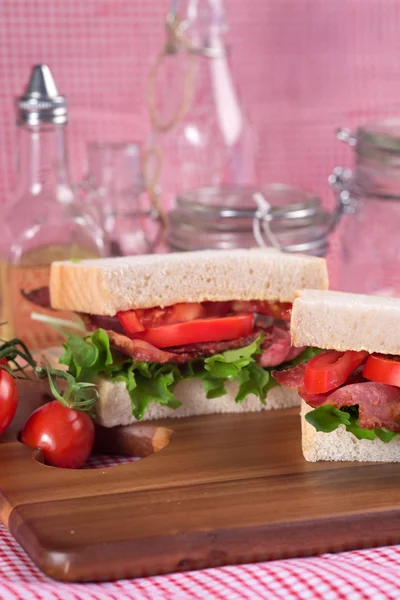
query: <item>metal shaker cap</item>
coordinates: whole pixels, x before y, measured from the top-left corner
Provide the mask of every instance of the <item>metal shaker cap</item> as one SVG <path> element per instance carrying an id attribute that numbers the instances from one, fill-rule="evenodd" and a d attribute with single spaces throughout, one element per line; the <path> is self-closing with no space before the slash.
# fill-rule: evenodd
<path id="1" fill-rule="evenodd" d="M 33 67 L 29 81 L 25 91 L 24 95 L 17 99 L 18 115 L 18 124 L 26 123 L 32 125 L 43 123 L 63 124 L 67 122 L 67 105 L 66 98 L 59 93 L 49 67 L 45 64 L 40 64 Z"/>

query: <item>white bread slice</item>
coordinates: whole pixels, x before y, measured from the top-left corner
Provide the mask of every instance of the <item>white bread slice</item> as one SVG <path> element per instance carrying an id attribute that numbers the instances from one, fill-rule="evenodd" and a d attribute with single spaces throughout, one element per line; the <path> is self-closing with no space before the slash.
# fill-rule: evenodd
<path id="1" fill-rule="evenodd" d="M 227 394 L 219 398 L 209 400 L 205 396 L 203 384 L 200 380 L 183 380 L 176 386 L 175 394 L 182 403 L 181 407 L 174 410 L 157 403 L 150 403 L 142 420 L 151 420 L 169 417 L 176 418 L 207 414 L 255 412 L 265 410 L 294 407 L 300 405 L 300 398 L 295 390 L 284 387 L 275 387 L 269 391 L 265 407 L 257 397 L 251 394 L 241 403 L 236 403 L 234 399 L 237 393 L 237 383 L 226 383 Z M 95 407 L 95 411 L 98 423 L 106 427 L 131 424 L 136 421 L 132 414 L 130 398 L 125 386 L 124 382 L 112 383 L 104 378 L 99 378 L 97 382 L 100 398 Z M 35 358 L 48 362 L 52 368 L 67 369 L 64 365 L 57 363 L 63 352 L 62 348 L 57 347 L 41 351 Z"/>
<path id="2" fill-rule="evenodd" d="M 363 439 L 359 440 L 352 434 L 346 431 L 345 426 L 341 425 L 331 433 L 317 432 L 314 427 L 305 420 L 305 414 L 314 409 L 301 400 L 302 449 L 304 457 L 308 462 L 329 461 L 348 461 L 371 462 L 400 462 L 400 438 L 394 438 L 390 443 L 385 443 L 378 439 L 372 440 Z"/>
<path id="3" fill-rule="evenodd" d="M 292 344 L 296 346 L 314 346 L 324 349 L 334 349 L 339 351 L 352 350 L 356 351 L 365 350 L 371 353 L 375 352 L 379 353 L 400 355 L 400 298 L 378 297 L 339 292 L 318 290 L 300 290 L 293 306 L 291 321 Z"/>
<path id="4" fill-rule="evenodd" d="M 120 311 L 138 308 L 162 307 L 183 302 L 243 300 L 264 300 L 292 302 L 296 290 L 304 287 L 328 289 L 327 263 L 321 258 L 280 253 L 275 250 L 255 248 L 251 249 L 217 250 L 149 255 L 131 257 L 85 260 L 78 262 L 54 262 L 51 267 L 50 290 L 52 307 L 57 309 L 112 316 Z"/>
<path id="5" fill-rule="evenodd" d="M 249 394 L 241 404 L 234 401 L 238 388 L 236 383 L 227 383 L 226 388 L 228 393 L 221 397 L 213 399 L 207 399 L 205 395 L 202 381 L 194 379 L 181 381 L 175 388 L 175 395 L 182 402 L 182 406 L 174 410 L 156 403 L 150 403 L 145 413 L 143 420 L 151 420 L 170 417 L 174 418 L 194 416 L 206 414 L 255 412 L 272 409 L 299 406 L 300 398 L 295 390 L 283 387 L 272 388 L 268 393 L 265 407 L 255 395 Z M 119 425 L 126 425 L 137 421 L 132 415 L 130 398 L 123 382 L 114 384 L 104 379 L 98 381 L 100 398 L 96 405 L 96 415 L 99 423 L 107 428 Z"/>

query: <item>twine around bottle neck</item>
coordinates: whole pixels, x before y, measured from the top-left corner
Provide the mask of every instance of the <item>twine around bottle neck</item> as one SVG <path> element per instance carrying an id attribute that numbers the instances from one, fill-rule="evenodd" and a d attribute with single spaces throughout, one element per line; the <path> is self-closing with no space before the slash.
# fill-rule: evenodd
<path id="1" fill-rule="evenodd" d="M 176 13 L 169 13 L 166 22 L 166 40 L 151 69 L 149 75 L 147 89 L 147 104 L 152 128 L 155 133 L 165 134 L 174 129 L 184 120 L 192 103 L 197 60 L 201 57 L 212 59 L 226 57 L 226 49 L 221 46 L 211 47 L 195 46 L 184 32 L 184 23 Z M 176 111 L 169 119 L 163 120 L 157 107 L 156 96 L 156 83 L 162 64 L 166 57 L 184 51 L 188 57 L 188 65 L 184 77 L 182 96 Z M 144 152 L 144 169 L 146 186 L 153 208 L 159 213 L 162 224 L 165 230 L 167 223 L 167 218 L 161 206 L 159 197 L 158 186 L 163 166 L 163 154 L 161 148 L 156 146 Z M 151 177 L 149 174 L 149 166 L 151 160 L 156 164 Z"/>

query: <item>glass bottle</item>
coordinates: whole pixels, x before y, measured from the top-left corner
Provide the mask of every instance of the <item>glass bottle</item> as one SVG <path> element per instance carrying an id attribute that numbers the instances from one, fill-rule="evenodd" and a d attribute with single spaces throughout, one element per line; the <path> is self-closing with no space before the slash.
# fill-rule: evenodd
<path id="1" fill-rule="evenodd" d="M 205 186 L 254 184 L 254 166 L 255 138 L 239 99 L 229 64 L 226 40 L 227 25 L 222 0 L 172 0 L 166 23 L 167 40 L 164 47 L 150 71 L 148 85 L 148 106 L 153 129 L 149 158 L 153 158 L 156 166 L 149 160 L 147 172 L 162 194 L 164 206 L 170 207 L 173 198 L 178 193 Z M 160 172 L 160 180 L 152 176 L 152 169 Z"/>
<path id="2" fill-rule="evenodd" d="M 7 257 L 6 275 L 3 279 L 2 322 L 7 322 L 2 338 L 19 337 L 32 349 L 47 347 L 59 343 L 59 338 L 49 327 L 31 319 L 31 312 L 45 313 L 50 311 L 38 307 L 25 298 L 23 294 L 48 285 L 51 261 L 57 260 L 78 259 L 104 255 L 106 250 L 102 231 L 75 201 L 69 177 L 65 132 L 67 120 L 67 107 L 65 98 L 59 94 L 48 65 L 38 65 L 33 68 L 25 94 L 18 101 L 18 160 L 15 196 L 5 216 L 5 221 L 9 242 Z M 72 315 L 63 315 L 68 319 Z"/>

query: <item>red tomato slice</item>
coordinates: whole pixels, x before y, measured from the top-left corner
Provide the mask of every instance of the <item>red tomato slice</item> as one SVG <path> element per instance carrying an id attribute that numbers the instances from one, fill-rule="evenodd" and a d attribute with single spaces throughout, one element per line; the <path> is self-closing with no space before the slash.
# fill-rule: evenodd
<path id="1" fill-rule="evenodd" d="M 125 331 L 130 334 L 142 331 L 149 328 L 195 320 L 205 318 L 225 316 L 229 313 L 231 306 L 231 302 L 208 302 L 204 303 L 180 303 L 164 308 L 157 307 L 155 308 L 124 311 L 117 313 L 118 318 Z"/>
<path id="2" fill-rule="evenodd" d="M 245 314 L 213 319 L 200 319 L 187 322 L 154 327 L 133 336 L 134 338 L 143 340 L 159 348 L 165 348 L 175 346 L 179 346 L 203 342 L 209 342 L 235 339 L 249 335 L 252 332 L 254 324 L 254 316 L 251 314 Z"/>
<path id="3" fill-rule="evenodd" d="M 201 319 L 219 316 L 225 316 L 230 312 L 231 302 L 206 302 L 204 303 L 180 303 L 164 308 L 141 309 L 136 311 L 142 323 L 146 329 L 152 327 Z"/>
<path id="4" fill-rule="evenodd" d="M 180 303 L 169 307 L 161 308 L 140 309 L 120 312 L 116 314 L 125 331 L 130 334 L 133 334 L 155 326 L 163 325 L 188 321 L 200 318 L 204 316 L 204 310 L 201 303 Z"/>
<path id="5" fill-rule="evenodd" d="M 369 356 L 363 369 L 362 374 L 367 379 L 377 382 L 400 387 L 400 362 L 396 359 L 391 358 L 387 356 L 376 354 Z"/>
<path id="6" fill-rule="evenodd" d="M 172 306 L 168 309 L 169 313 L 166 320 L 162 323 L 158 324 L 169 324 L 190 321 L 201 318 L 206 316 L 205 311 L 201 303 L 179 303 Z"/>
<path id="7" fill-rule="evenodd" d="M 145 328 L 141 322 L 137 314 L 137 311 L 133 310 L 123 311 L 118 312 L 116 316 L 124 329 L 127 333 L 132 334 L 145 330 Z"/>
<path id="8" fill-rule="evenodd" d="M 280 319 L 288 322 L 290 321 L 292 305 L 291 303 L 260 301 L 259 301 L 233 301 L 233 310 L 236 312 L 249 312 L 253 313 L 255 312 L 261 315 L 272 317 L 276 319 Z"/>
<path id="9" fill-rule="evenodd" d="M 208 318 L 223 317 L 227 315 L 232 312 L 232 301 L 219 301 L 211 302 L 213 301 L 208 301 L 203 303 L 202 304 L 205 312 L 204 313 L 203 318 Z M 246 311 L 235 311 L 238 312 L 248 312 Z"/>
<path id="10" fill-rule="evenodd" d="M 257 313 L 286 321 L 290 321 L 292 304 L 286 303 L 262 301 L 231 301 L 225 302 L 180 303 L 163 308 L 158 307 L 146 309 L 140 309 L 118 312 L 117 316 L 121 324 L 126 332 L 131 335 L 152 328 L 202 319 L 225 317 L 233 311 L 235 314 L 248 313 Z"/>
<path id="11" fill-rule="evenodd" d="M 340 352 L 332 350 L 327 350 L 309 360 L 306 366 L 304 376 L 304 389 L 307 394 L 321 394 L 335 389 L 344 383 L 354 370 L 362 364 L 368 356 L 368 352 L 364 351 L 358 352 L 354 351 Z"/>
<path id="12" fill-rule="evenodd" d="M 138 309 L 135 311 L 137 315 L 145 329 L 154 326 L 165 323 L 168 319 L 170 309 L 166 308 L 162 309 L 163 308 L 155 307 L 157 308 L 143 309 Z"/>

